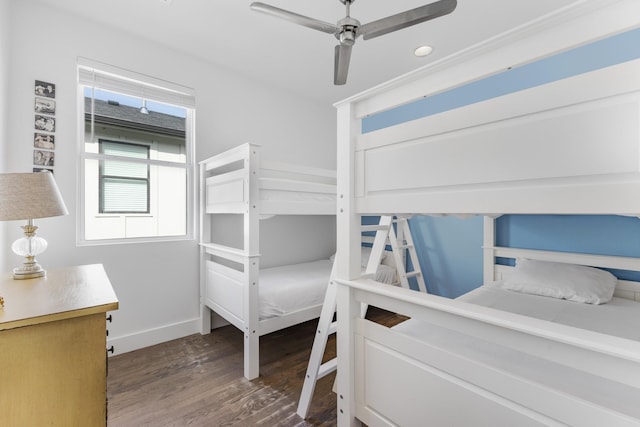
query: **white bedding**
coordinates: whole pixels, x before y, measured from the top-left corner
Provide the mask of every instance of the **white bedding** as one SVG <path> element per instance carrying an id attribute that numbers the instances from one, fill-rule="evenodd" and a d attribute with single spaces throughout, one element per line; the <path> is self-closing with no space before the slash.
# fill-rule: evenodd
<path id="1" fill-rule="evenodd" d="M 614 297 L 608 303 L 595 306 L 591 304 L 587 304 L 542 296 L 521 293 L 503 289 L 500 282 L 482 286 L 458 298 L 459 300 L 497 309 L 553 322 L 628 339 L 640 341 L 640 329 L 637 324 L 640 319 L 640 302 Z"/>
<path id="2" fill-rule="evenodd" d="M 260 308 L 259 319 L 265 319 L 292 313 L 298 310 L 317 305 L 321 305 L 323 303 L 333 263 L 330 259 L 270 268 L 260 270 L 259 292 L 260 296 Z M 376 280 L 383 283 L 391 283 L 395 281 L 396 272 L 394 268 L 387 265 L 379 265 Z"/>

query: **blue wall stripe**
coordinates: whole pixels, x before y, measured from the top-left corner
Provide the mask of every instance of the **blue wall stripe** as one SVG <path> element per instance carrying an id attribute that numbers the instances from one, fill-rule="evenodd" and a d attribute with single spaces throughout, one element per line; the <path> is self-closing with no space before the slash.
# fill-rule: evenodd
<path id="1" fill-rule="evenodd" d="M 472 104 L 576 75 L 635 59 L 640 58 L 640 28 L 595 42 L 528 64 L 523 65 L 481 80 L 467 84 L 449 91 L 415 101 L 409 104 L 386 111 L 362 119 L 362 133 L 365 133 Z"/>

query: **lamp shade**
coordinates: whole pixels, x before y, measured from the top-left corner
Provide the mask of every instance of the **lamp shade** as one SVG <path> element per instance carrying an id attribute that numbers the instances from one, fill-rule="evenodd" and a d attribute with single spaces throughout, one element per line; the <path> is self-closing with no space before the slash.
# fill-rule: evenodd
<path id="1" fill-rule="evenodd" d="M 35 219 L 69 214 L 52 174 L 48 172 L 37 172 L 33 173 L 0 173 L 0 221 Z"/>

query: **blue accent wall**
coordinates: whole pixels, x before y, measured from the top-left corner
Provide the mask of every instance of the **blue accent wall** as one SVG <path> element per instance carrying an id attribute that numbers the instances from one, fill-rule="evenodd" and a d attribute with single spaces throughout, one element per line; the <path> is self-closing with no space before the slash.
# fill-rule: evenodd
<path id="1" fill-rule="evenodd" d="M 445 111 L 619 63 L 640 58 L 640 29 L 630 31 L 500 73 L 491 77 L 366 118 L 362 119 L 362 129 L 364 133 Z M 608 215 L 504 215 L 497 220 L 496 235 L 498 245 L 523 248 L 640 257 L 640 218 Z M 472 290 L 482 283 L 482 218 L 460 219 L 453 217 L 414 217 L 409 221 L 421 267 L 424 273 L 429 292 L 452 298 Z M 630 280 L 640 280 L 640 275 L 629 272 L 613 271 L 618 277 Z"/>

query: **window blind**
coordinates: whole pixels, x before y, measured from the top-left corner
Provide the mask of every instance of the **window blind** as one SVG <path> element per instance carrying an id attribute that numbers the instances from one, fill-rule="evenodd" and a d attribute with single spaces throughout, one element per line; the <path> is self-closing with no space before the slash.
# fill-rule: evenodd
<path id="1" fill-rule="evenodd" d="M 78 82 L 83 85 L 112 91 L 142 98 L 195 109 L 195 91 L 191 88 L 162 80 L 127 70 L 83 58 L 78 58 Z"/>
<path id="2" fill-rule="evenodd" d="M 149 212 L 148 202 L 149 198 L 149 166 L 145 163 L 137 163 L 118 160 L 102 160 L 101 165 L 101 213 L 127 212 L 144 213 Z M 149 147 L 145 145 L 100 140 L 100 151 L 106 155 L 144 159 L 149 158 Z"/>

